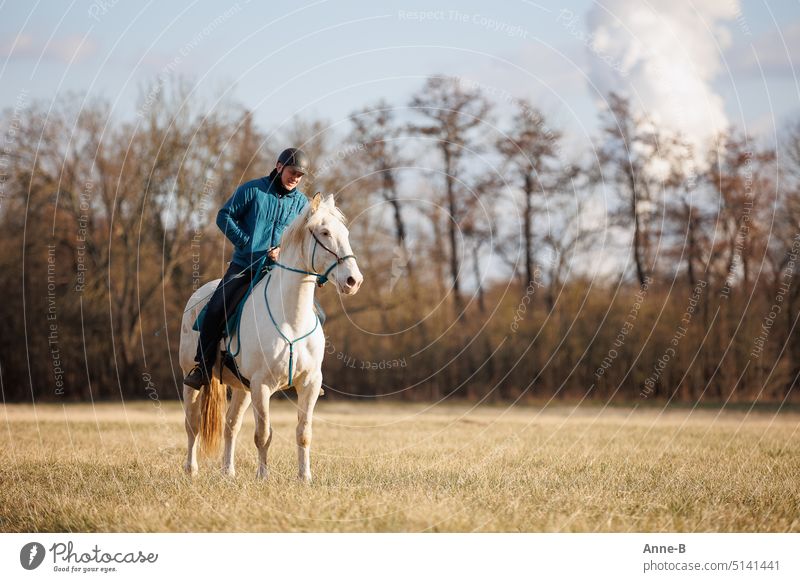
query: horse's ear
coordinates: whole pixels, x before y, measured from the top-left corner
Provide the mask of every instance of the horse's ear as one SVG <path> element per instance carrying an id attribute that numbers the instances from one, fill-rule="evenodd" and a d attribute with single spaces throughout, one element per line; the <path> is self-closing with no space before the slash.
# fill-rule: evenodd
<path id="1" fill-rule="evenodd" d="M 320 192 L 317 192 L 314 196 L 311 202 L 311 212 L 313 213 L 317 211 L 322 201 L 322 196 Z"/>
<path id="2" fill-rule="evenodd" d="M 335 205 L 334 195 L 330 193 L 329 193 L 324 196 L 324 201 L 323 199 L 324 204 L 332 208 L 336 206 Z"/>

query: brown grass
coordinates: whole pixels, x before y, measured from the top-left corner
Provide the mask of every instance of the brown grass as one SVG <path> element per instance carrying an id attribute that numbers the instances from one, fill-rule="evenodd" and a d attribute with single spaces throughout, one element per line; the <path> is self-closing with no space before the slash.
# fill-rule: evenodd
<path id="1" fill-rule="evenodd" d="M 8 406 L 0 408 L 3 430 L 0 437 L 0 531 L 782 531 L 800 531 L 800 463 L 797 413 L 735 412 L 584 407 L 471 407 L 464 405 L 360 404 L 320 402 L 317 409 L 312 456 L 315 484 L 306 487 L 295 482 L 294 403 L 274 397 L 270 482 L 256 482 L 252 413 L 239 436 L 237 478 L 223 479 L 216 459 L 202 462 L 200 476 L 192 481 L 181 472 L 185 451 L 182 411 L 178 403 L 137 402 L 132 404 Z"/>

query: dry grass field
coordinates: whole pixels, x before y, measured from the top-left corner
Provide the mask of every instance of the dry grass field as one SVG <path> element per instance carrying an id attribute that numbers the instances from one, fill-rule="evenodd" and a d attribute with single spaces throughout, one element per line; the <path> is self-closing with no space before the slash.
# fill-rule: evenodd
<path id="1" fill-rule="evenodd" d="M 248 531 L 404 531 L 608 532 L 613 531 L 800 531 L 800 413 L 673 409 L 602 408 L 598 406 L 494 407 L 378 403 L 361 404 L 320 401 L 317 408 L 312 456 L 315 483 L 308 487 L 295 482 L 294 403 L 276 396 L 272 405 L 274 433 L 269 482 L 256 482 L 252 413 L 240 434 L 235 479 L 221 477 L 218 459 L 205 459 L 199 476 L 192 481 L 182 473 L 185 441 L 180 404 L 143 402 L 121 404 L 7 405 L 0 408 L 0 531 Z"/>

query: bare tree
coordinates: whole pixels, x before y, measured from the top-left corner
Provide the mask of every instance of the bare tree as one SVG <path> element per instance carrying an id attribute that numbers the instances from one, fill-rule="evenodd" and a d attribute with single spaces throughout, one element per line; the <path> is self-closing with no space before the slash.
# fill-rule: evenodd
<path id="1" fill-rule="evenodd" d="M 142 386 L 137 370 L 145 358 L 144 320 L 148 313 L 157 314 L 171 306 L 158 307 L 166 288 L 190 260 L 189 245 L 209 210 L 223 196 L 218 176 L 244 156 L 228 133 L 238 125 L 237 113 L 224 104 L 210 114 L 204 111 L 201 103 L 187 99 L 190 89 L 186 83 L 179 82 L 155 87 L 143 95 L 136 120 L 120 124 L 111 118 L 109 104 L 76 98 L 65 100 L 49 115 L 42 115 L 38 107 L 31 107 L 26 119 L 26 134 L 20 140 L 17 176 L 32 175 L 35 215 L 43 217 L 52 212 L 52 230 L 42 239 L 69 251 L 73 259 L 73 273 L 81 296 L 67 296 L 65 302 L 81 300 L 98 307 L 105 305 L 110 341 L 94 347 L 97 351 L 108 350 L 104 361 L 118 363 L 118 378 L 123 385 Z M 169 297 L 179 304 L 186 297 Z M 100 322 L 100 310 L 92 312 Z M 45 137 L 45 147 L 36 146 Z"/>
<path id="2" fill-rule="evenodd" d="M 479 312 L 486 314 L 485 284 L 481 270 L 481 256 L 484 249 L 492 244 L 498 237 L 498 219 L 497 204 L 493 199 L 501 189 L 502 183 L 498 175 L 491 173 L 486 173 L 478 176 L 469 186 L 463 202 L 464 214 L 461 223 L 461 231 L 469 253 L 468 259 L 471 265 L 478 302 Z"/>
<path id="3" fill-rule="evenodd" d="M 445 187 L 444 201 L 450 216 L 447 222 L 447 237 L 450 270 L 456 312 L 460 314 L 464 310 L 459 277 L 460 263 L 458 232 L 465 211 L 459 199 L 463 193 L 459 186 L 464 170 L 461 163 L 467 151 L 478 149 L 475 142 L 477 132 L 491 111 L 492 106 L 479 88 L 465 88 L 458 78 L 435 76 L 429 78 L 424 87 L 411 99 L 411 107 L 427 121 L 410 126 L 412 132 L 432 139 L 442 158 Z"/>
<path id="4" fill-rule="evenodd" d="M 514 185 L 521 189 L 523 197 L 523 234 L 525 278 L 523 289 L 534 281 L 535 261 L 534 221 L 535 217 L 535 199 L 537 195 L 545 197 L 551 189 L 556 188 L 562 172 L 558 166 L 558 153 L 560 145 L 561 132 L 549 128 L 542 113 L 527 101 L 521 100 L 516 102 L 516 111 L 512 123 L 512 129 L 497 141 L 497 147 L 507 163 L 514 178 Z"/>
<path id="5" fill-rule="evenodd" d="M 706 183 L 714 191 L 717 210 L 714 238 L 718 241 L 711 251 L 712 268 L 716 266 L 717 273 L 723 280 L 723 291 L 728 293 L 740 277 L 744 288 L 748 287 L 752 279 L 753 257 L 764 244 L 764 237 L 771 221 L 768 217 L 772 212 L 774 188 L 770 183 L 770 168 L 775 159 L 775 152 L 767 150 L 757 150 L 746 139 L 730 133 L 719 137 L 716 148 L 709 153 L 709 168 L 705 176 Z"/>
<path id="6" fill-rule="evenodd" d="M 401 201 L 398 188 L 397 168 L 406 163 L 400 151 L 398 140 L 403 132 L 396 120 L 393 108 L 386 101 L 381 100 L 373 106 L 367 107 L 351 115 L 350 119 L 353 126 L 351 141 L 359 152 L 363 149 L 366 155 L 367 170 L 378 175 L 380 183 L 380 193 L 383 199 L 392 206 L 396 244 L 406 256 L 408 255 L 407 240 L 407 230 L 401 208 Z M 410 260 L 407 267 L 411 272 Z"/>
<path id="7" fill-rule="evenodd" d="M 598 149 L 600 171 L 595 177 L 599 182 L 612 184 L 617 190 L 623 202 L 619 215 L 622 225 L 632 225 L 632 248 L 637 277 L 639 284 L 643 286 L 654 270 L 652 250 L 653 240 L 657 235 L 653 218 L 657 213 L 657 202 L 654 190 L 659 186 L 654 183 L 650 170 L 659 150 L 658 134 L 652 123 L 643 116 L 634 114 L 628 100 L 612 92 L 608 99 L 608 107 L 603 116 L 603 139 Z"/>

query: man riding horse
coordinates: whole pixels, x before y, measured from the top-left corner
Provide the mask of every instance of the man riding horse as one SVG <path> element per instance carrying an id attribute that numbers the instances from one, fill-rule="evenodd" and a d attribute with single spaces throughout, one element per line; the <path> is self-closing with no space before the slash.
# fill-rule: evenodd
<path id="1" fill-rule="evenodd" d="M 278 157 L 275 169 L 267 176 L 242 184 L 219 211 L 216 220 L 218 226 L 233 244 L 235 249 L 230 266 L 209 301 L 206 313 L 202 322 L 195 361 L 196 365 L 183 380 L 184 384 L 198 390 L 209 384 L 228 316 L 232 314 L 245 293 L 265 255 L 267 263 L 278 261 L 280 236 L 286 227 L 309 204 L 305 194 L 297 189 L 305 173 L 309 172 L 309 160 L 304 152 L 296 148 L 287 148 Z"/>

